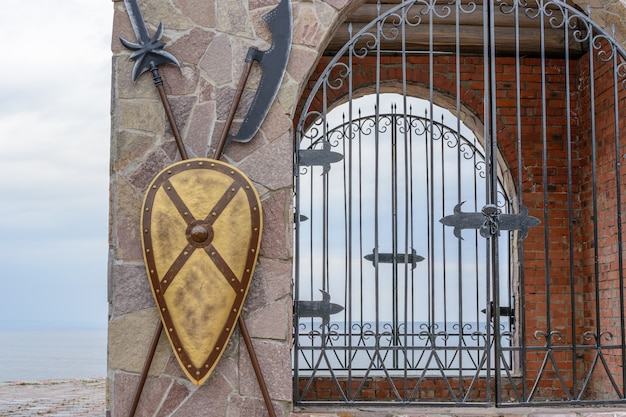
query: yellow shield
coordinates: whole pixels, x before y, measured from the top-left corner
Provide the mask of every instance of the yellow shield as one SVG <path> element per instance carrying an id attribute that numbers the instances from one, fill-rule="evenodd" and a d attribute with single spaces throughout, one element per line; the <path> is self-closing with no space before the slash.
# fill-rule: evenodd
<path id="1" fill-rule="evenodd" d="M 197 385 L 202 384 L 210 375 L 220 358 L 235 326 L 248 291 L 258 254 L 262 229 L 261 203 L 255 188 L 242 172 L 229 164 L 209 159 L 189 159 L 174 164 L 164 169 L 152 182 L 146 194 L 142 209 L 141 227 L 144 259 L 153 295 L 160 312 L 163 325 L 179 363 L 189 379 Z"/>

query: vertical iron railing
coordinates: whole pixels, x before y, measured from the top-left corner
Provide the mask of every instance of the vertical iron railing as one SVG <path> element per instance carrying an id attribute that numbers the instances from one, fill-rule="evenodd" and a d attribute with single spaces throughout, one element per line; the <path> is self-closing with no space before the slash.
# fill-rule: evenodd
<path id="1" fill-rule="evenodd" d="M 620 122 L 625 119 L 626 54 L 611 35 L 580 11 L 561 1 L 494 0 L 490 1 L 418 0 L 379 8 L 379 17 L 356 33 L 332 58 L 309 93 L 298 123 L 295 146 L 294 343 L 294 400 L 296 404 L 351 404 L 360 402 L 517 405 L 624 402 L 626 353 L 621 161 L 626 153 L 626 141 Z"/>

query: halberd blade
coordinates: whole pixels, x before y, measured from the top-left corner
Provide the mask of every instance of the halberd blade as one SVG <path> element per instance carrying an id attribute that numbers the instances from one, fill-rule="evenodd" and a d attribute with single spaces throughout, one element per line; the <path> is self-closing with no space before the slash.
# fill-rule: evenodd
<path id="1" fill-rule="evenodd" d="M 163 33 L 163 26 L 161 22 L 154 36 L 150 37 L 144 20 L 136 0 L 124 0 L 132 26 L 139 43 L 133 43 L 121 38 L 120 39 L 121 43 L 127 48 L 134 51 L 131 55 L 130 58 L 136 61 L 132 74 L 132 80 L 134 84 L 141 74 L 147 71 L 156 69 L 160 65 L 170 63 L 179 66 L 181 65 L 174 56 L 163 50 L 165 43 L 160 40 Z"/>
<path id="2" fill-rule="evenodd" d="M 272 45 L 267 51 L 261 51 L 253 47 L 249 49 L 246 61 L 255 60 L 262 66 L 262 78 L 251 105 L 237 134 L 228 136 L 228 141 L 248 143 L 257 132 L 266 116 L 272 103 L 278 92 L 288 62 L 292 39 L 292 13 L 290 0 L 281 0 L 277 7 L 273 9 L 262 17 L 267 24 L 272 35 Z"/>

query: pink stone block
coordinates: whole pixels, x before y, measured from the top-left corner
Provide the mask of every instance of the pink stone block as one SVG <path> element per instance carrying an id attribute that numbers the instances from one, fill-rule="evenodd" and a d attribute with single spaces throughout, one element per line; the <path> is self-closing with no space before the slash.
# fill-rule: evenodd
<path id="1" fill-rule="evenodd" d="M 255 340 L 253 338 L 253 345 L 272 400 L 291 401 L 292 387 L 291 364 L 291 357 L 288 344 L 274 342 Z M 262 398 L 261 392 L 254 371 L 252 367 L 247 349 L 244 343 L 240 341 L 240 354 L 239 361 L 240 365 L 239 374 L 239 383 L 240 395 L 248 397 Z"/>
<path id="2" fill-rule="evenodd" d="M 172 416 L 177 417 L 204 416 L 202 417 L 222 417 L 226 416 L 228 401 L 232 390 L 220 373 L 213 373 L 209 379 L 201 386 L 192 393 L 176 411 Z"/>
<path id="3" fill-rule="evenodd" d="M 155 377 L 149 377 L 146 382 L 142 391 L 135 415 L 137 417 L 152 417 L 157 410 L 157 407 L 161 402 L 172 382 L 169 378 Z M 138 386 L 139 380 L 139 376 L 120 373 L 117 373 L 114 378 L 114 415 L 128 415 L 133 402 L 135 392 Z"/>
<path id="4" fill-rule="evenodd" d="M 290 256 L 288 240 L 290 237 L 288 233 L 286 219 L 288 211 L 287 204 L 287 194 L 284 190 L 273 195 L 269 198 L 263 201 L 263 205 L 264 227 L 260 251 L 261 256 L 276 259 L 285 259 Z"/>
<path id="5" fill-rule="evenodd" d="M 249 178 L 253 181 L 262 185 L 271 190 L 276 190 L 287 187 L 291 187 L 293 180 L 293 164 L 292 137 L 288 132 L 280 138 L 272 142 L 267 144 L 244 160 L 239 166 L 242 171 L 246 172 Z"/>

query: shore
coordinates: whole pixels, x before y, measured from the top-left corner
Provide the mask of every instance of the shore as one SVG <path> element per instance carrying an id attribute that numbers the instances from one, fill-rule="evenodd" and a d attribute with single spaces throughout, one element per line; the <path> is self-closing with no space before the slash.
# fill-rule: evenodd
<path id="1" fill-rule="evenodd" d="M 106 417 L 105 404 L 106 378 L 94 378 L 92 379 L 59 380 L 28 382 L 10 382 L 0 383 L 0 417 L 27 417 L 40 415 L 60 417 L 102 417 Z"/>

